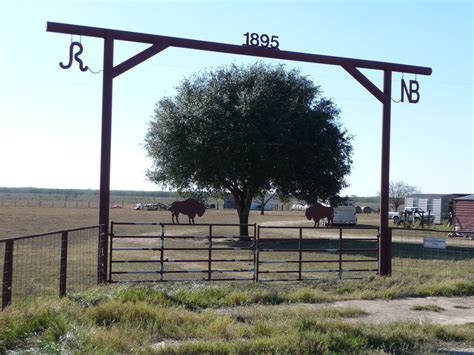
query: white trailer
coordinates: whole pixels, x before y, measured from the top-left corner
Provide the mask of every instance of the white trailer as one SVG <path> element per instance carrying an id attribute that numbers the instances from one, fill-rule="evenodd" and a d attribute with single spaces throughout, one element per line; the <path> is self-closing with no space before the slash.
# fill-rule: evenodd
<path id="1" fill-rule="evenodd" d="M 334 214 L 333 225 L 356 225 L 357 221 L 356 209 L 352 201 L 347 201 L 334 208 Z"/>

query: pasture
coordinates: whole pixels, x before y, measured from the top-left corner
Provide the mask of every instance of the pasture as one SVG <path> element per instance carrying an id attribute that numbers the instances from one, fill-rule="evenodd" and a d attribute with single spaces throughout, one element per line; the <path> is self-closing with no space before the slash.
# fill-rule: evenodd
<path id="1" fill-rule="evenodd" d="M 68 292 L 65 298 L 52 297 L 58 294 L 60 234 L 41 241 L 19 243 L 15 250 L 16 266 L 13 304 L 0 314 L 0 352 L 9 349 L 54 352 L 239 353 L 352 352 L 426 351 L 454 346 L 464 348 L 473 346 L 472 324 L 446 325 L 415 321 L 390 322 L 381 328 L 367 322 L 370 311 L 352 307 L 313 307 L 319 304 L 329 304 L 335 301 L 352 300 L 393 299 L 411 296 L 474 296 L 474 284 L 471 271 L 474 266 L 470 241 L 449 240 L 450 250 L 436 255 L 421 248 L 423 237 L 436 233 L 417 230 L 395 230 L 393 238 L 393 276 L 388 278 L 379 277 L 372 272 L 357 280 L 338 279 L 338 272 L 317 274 L 319 281 L 241 282 L 200 282 L 208 263 L 182 262 L 168 269 L 174 271 L 192 268 L 203 272 L 188 274 L 170 274 L 175 278 L 196 279 L 192 281 L 173 283 L 153 283 L 145 285 L 110 285 L 94 288 L 97 241 L 95 235 L 79 232 L 71 234 L 68 261 Z M 18 236 L 97 224 L 97 208 L 20 208 L 0 208 L 0 237 Z M 307 247 L 311 248 L 313 244 L 330 251 L 304 254 L 302 258 L 330 259 L 326 262 L 307 266 L 330 269 L 339 262 L 334 251 L 340 229 L 318 228 L 302 229 L 305 237 L 324 240 L 325 245 L 313 240 Z M 252 211 L 249 222 L 265 226 L 293 227 L 298 226 L 312 227 L 313 222 L 306 219 L 303 211 L 271 211 L 262 216 L 258 211 Z M 150 244 L 150 237 L 161 235 L 159 226 L 135 225 L 115 225 L 113 233 L 134 236 L 113 243 L 116 247 L 139 248 Z M 169 211 L 136 211 L 129 209 L 110 209 L 110 219 L 115 222 L 172 222 Z M 237 213 L 232 210 L 209 210 L 195 223 L 237 223 Z M 209 226 L 192 226 L 185 223 L 179 226 L 164 226 L 173 235 L 207 236 Z M 296 238 L 285 247 L 293 249 L 297 246 L 298 229 L 264 229 L 265 238 Z M 198 259 L 207 257 L 208 250 L 193 251 L 169 250 L 168 259 Z M 157 251 L 129 250 L 114 258 L 157 260 Z M 206 238 L 182 239 L 169 241 L 168 247 L 209 247 Z M 156 271 L 156 264 L 125 263 L 112 266 L 115 270 Z M 219 250 L 216 258 L 244 259 L 250 257 L 247 250 Z M 374 229 L 344 229 L 344 238 L 357 238 L 377 235 Z M 264 265 L 269 270 L 282 269 L 294 275 L 295 263 Z M 359 215 L 359 223 L 374 227 L 378 221 L 378 215 Z M 239 246 L 246 242 L 216 238 L 215 247 Z M 359 267 L 351 264 L 350 258 L 362 259 L 369 256 L 364 251 L 348 254 L 347 268 Z M 238 229 L 216 227 L 212 235 L 233 235 Z M 278 252 L 278 258 L 296 261 L 298 252 Z M 223 262 L 215 268 L 250 267 Z M 114 281 L 125 280 L 129 275 L 113 275 Z M 270 249 L 279 249 L 280 245 L 276 239 Z M 276 279 L 289 277 L 284 273 L 274 275 Z M 303 276 L 312 277 L 316 274 L 303 272 Z M 267 260 L 276 258 L 275 254 L 269 253 Z M 235 272 L 232 276 L 243 276 L 244 272 Z M 133 276 L 150 278 L 150 274 Z M 447 258 L 451 252 L 456 258 Z"/>
<path id="2" fill-rule="evenodd" d="M 350 241 L 355 238 L 377 238 L 377 229 L 343 229 L 344 249 L 357 249 L 357 252 L 346 251 L 344 257 L 345 265 L 340 264 L 340 257 L 337 253 L 339 229 L 327 228 L 312 229 L 313 222 L 306 219 L 303 211 L 269 211 L 262 215 L 257 211 L 251 211 L 249 223 L 255 223 L 262 227 L 261 238 L 269 238 L 263 248 L 273 251 L 260 254 L 259 259 L 262 263 L 259 271 L 273 276 L 265 279 L 293 279 L 298 269 L 298 260 L 303 261 L 305 267 L 299 270 L 300 278 L 311 279 L 366 277 L 377 273 L 376 252 L 370 251 L 375 245 L 369 241 Z M 446 232 L 398 229 L 393 231 L 393 274 L 414 274 L 429 279 L 433 276 L 448 278 L 472 279 L 474 263 L 474 242 L 456 239 L 448 239 Z M 168 249 L 161 259 L 181 261 L 176 263 L 169 262 L 165 268 L 177 278 L 201 280 L 210 266 L 206 260 L 212 251 L 212 257 L 222 261 L 211 266 L 218 270 L 251 270 L 253 266 L 251 261 L 252 255 L 246 244 L 236 239 L 218 239 L 218 235 L 225 236 L 238 235 L 238 227 L 214 227 L 213 248 L 222 249 L 209 251 L 209 226 L 189 226 L 186 216 L 181 216 L 182 225 L 166 226 L 166 235 L 185 236 L 195 236 L 200 238 L 179 238 L 167 240 L 165 244 Z M 159 247 L 160 226 L 136 225 L 132 226 L 116 225 L 114 235 L 130 236 L 128 238 L 114 239 L 114 247 L 124 251 L 115 251 L 111 258 L 118 263 L 110 265 L 117 274 L 110 279 L 114 281 L 137 280 L 159 280 L 160 254 L 155 250 L 139 250 Z M 0 238 L 42 233 L 97 224 L 98 217 L 97 209 L 81 208 L 18 208 L 0 208 Z M 18 260 L 29 261 L 22 273 L 17 271 L 15 275 L 28 275 L 30 269 L 41 276 L 33 277 L 34 282 L 24 282 L 30 290 L 32 284 L 44 285 L 50 283 L 50 276 L 42 275 L 42 270 L 51 273 L 59 262 L 60 234 L 53 241 L 26 243 L 15 251 Z M 70 254 L 68 263 L 75 265 L 76 275 L 70 275 L 80 283 L 72 285 L 67 289 L 80 290 L 94 282 L 94 264 L 97 251 L 96 241 L 93 236 L 78 236 L 75 242 L 77 256 Z M 171 223 L 170 211 L 138 211 L 122 208 L 110 210 L 110 220 L 116 222 L 152 222 Z M 202 218 L 196 218 L 197 223 L 234 224 L 238 221 L 236 211 L 208 209 Z M 435 236 L 447 239 L 448 248 L 444 250 L 431 250 L 423 248 L 423 238 L 427 236 Z M 372 227 L 378 224 L 377 214 L 358 214 L 358 224 Z M 307 227 L 302 230 L 306 252 L 298 253 L 298 230 L 296 226 Z M 242 271 L 224 275 L 234 278 L 252 278 L 249 272 Z M 87 278 L 78 277 L 82 269 L 87 269 Z M 201 250 L 184 250 L 180 248 L 195 248 Z M 238 263 L 225 260 L 245 260 Z M 185 270 L 192 270 L 186 275 L 181 274 Z M 29 293 L 17 289 L 18 294 Z M 18 265 L 17 270 L 22 270 L 23 265 Z M 340 269 L 350 270 L 341 274 Z M 52 289 L 56 289 L 56 282 L 53 283 Z M 277 249 L 291 249 L 291 252 Z M 279 239 L 287 239 L 283 244 Z M 129 271 L 136 275 L 127 275 Z"/>
<path id="3" fill-rule="evenodd" d="M 41 233 L 64 229 L 98 224 L 98 208 L 54 208 L 32 207 L 5 207 L 0 209 L 0 238 L 15 236 Z M 266 211 L 262 217 L 259 211 L 251 211 L 249 220 L 250 224 L 263 222 L 270 225 L 289 224 L 306 226 L 310 227 L 314 224 L 305 218 L 304 211 Z M 149 222 L 164 222 L 171 223 L 171 213 L 167 211 L 136 211 L 131 208 L 110 209 L 110 221 Z M 238 223 L 237 213 L 233 210 L 208 209 L 202 218 L 196 218 L 196 223 Z M 360 224 L 377 225 L 379 217 L 375 214 L 358 215 Z M 186 216 L 181 216 L 181 224 L 187 224 Z"/>

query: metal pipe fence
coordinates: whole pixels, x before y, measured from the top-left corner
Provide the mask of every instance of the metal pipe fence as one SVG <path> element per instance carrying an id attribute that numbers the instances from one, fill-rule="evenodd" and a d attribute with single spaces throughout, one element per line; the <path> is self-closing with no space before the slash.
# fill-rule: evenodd
<path id="1" fill-rule="evenodd" d="M 3 272 L 2 277 L 2 309 L 11 303 L 13 299 L 19 299 L 29 296 L 44 296 L 55 295 L 64 296 L 67 292 L 84 290 L 96 284 L 100 261 L 98 240 L 102 232 L 102 226 L 86 227 L 33 235 L 0 239 L 0 268 Z"/>
<path id="2" fill-rule="evenodd" d="M 320 274 L 335 276 L 339 278 L 358 278 L 377 272 L 379 240 L 377 227 L 350 228 L 351 232 L 347 232 L 348 227 L 332 228 L 293 227 L 245 225 L 253 231 L 245 240 L 237 234 L 240 224 L 213 224 L 175 225 L 166 223 L 112 222 L 111 227 L 109 266 L 109 282 L 142 282 L 251 280 L 255 281 L 316 280 L 323 278 Z M 297 231 L 296 237 L 287 234 Z"/>
<path id="3" fill-rule="evenodd" d="M 434 274 L 438 276 L 452 279 L 457 278 L 474 280 L 474 240 L 468 237 L 470 236 L 474 237 L 474 231 L 468 231 L 461 234 L 448 230 L 426 229 L 408 229 L 392 228 L 392 268 L 394 274 L 412 274 L 421 276 Z"/>
<path id="4" fill-rule="evenodd" d="M 379 235 L 377 227 L 364 226 L 360 227 L 356 226 L 333 227 L 329 228 L 324 227 L 320 228 L 293 226 L 258 226 L 256 253 L 256 280 L 262 282 L 277 281 L 319 280 L 334 277 L 341 279 L 360 278 L 377 272 L 379 263 Z"/>
<path id="5" fill-rule="evenodd" d="M 256 224 L 196 224 L 190 225 L 180 224 L 145 222 L 111 222 L 110 239 L 109 272 L 108 282 L 152 282 L 175 281 L 223 281 L 254 280 L 254 249 L 256 234 Z M 241 226 L 247 226 L 250 230 L 249 237 L 243 237 L 233 232 L 238 232 Z M 131 232 L 130 228 L 125 227 L 139 227 L 139 234 Z M 147 227 L 154 231 L 145 231 Z M 118 231 L 121 226 L 122 230 Z"/>
<path id="6" fill-rule="evenodd" d="M 30 296 L 64 295 L 68 292 L 82 291 L 104 281 L 115 282 L 219 281 L 246 280 L 262 282 L 360 278 L 378 273 L 380 249 L 379 231 L 376 226 L 309 227 L 247 224 L 177 224 L 153 222 L 111 222 L 108 243 L 104 237 L 102 225 L 13 238 L 0 239 L 0 270 L 2 270 L 2 309 L 14 300 Z M 474 272 L 474 232 L 456 233 L 450 231 L 431 229 L 406 229 L 394 228 L 390 230 L 391 237 L 392 274 L 410 274 L 465 279 L 474 279 Z M 242 225 L 249 229 L 249 237 L 239 236 Z M 105 244 L 109 244 L 109 254 L 104 256 Z"/>

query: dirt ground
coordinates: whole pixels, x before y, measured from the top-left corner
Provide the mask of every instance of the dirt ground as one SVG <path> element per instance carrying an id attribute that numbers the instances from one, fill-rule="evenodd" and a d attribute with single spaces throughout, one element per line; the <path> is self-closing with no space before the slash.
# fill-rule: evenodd
<path id="1" fill-rule="evenodd" d="M 461 324 L 474 323 L 474 296 L 469 297 L 456 298 L 446 297 L 408 298 L 393 300 L 357 300 L 336 302 L 329 307 L 356 307 L 362 309 L 368 314 L 357 319 L 373 323 L 387 323 L 397 321 L 405 321 L 430 322 L 442 324 Z M 416 306 L 437 306 L 440 311 L 418 310 L 411 309 Z"/>
<path id="2" fill-rule="evenodd" d="M 287 306 L 288 308 L 310 309 L 318 308 L 322 309 L 335 308 L 357 308 L 363 310 L 366 314 L 360 316 L 352 319 L 352 321 L 359 321 L 377 324 L 381 324 L 402 321 L 427 322 L 448 325 L 458 325 L 474 323 L 474 296 L 468 297 L 434 297 L 418 298 L 414 297 L 391 300 L 357 300 L 339 301 L 332 303 L 302 304 L 291 304 Z M 245 313 L 245 306 L 222 310 L 226 313 Z M 413 307 L 420 307 L 432 306 L 436 306 L 438 310 L 414 310 Z M 275 306 L 270 305 L 266 306 L 259 306 L 266 311 L 271 312 L 274 307 L 281 307 L 281 305 Z"/>

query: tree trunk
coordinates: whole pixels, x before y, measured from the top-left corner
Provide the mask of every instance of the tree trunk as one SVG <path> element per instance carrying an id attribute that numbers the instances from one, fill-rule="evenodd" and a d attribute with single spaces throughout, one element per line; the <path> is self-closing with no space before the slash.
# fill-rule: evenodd
<path id="1" fill-rule="evenodd" d="M 251 196 L 242 192 L 232 192 L 233 197 L 235 202 L 240 224 L 248 224 L 249 218 L 250 209 L 253 195 Z M 240 229 L 240 236 L 245 238 L 241 238 L 241 240 L 248 240 L 249 233 L 247 225 L 243 226 L 240 226 L 239 231 Z"/>
<path id="2" fill-rule="evenodd" d="M 270 200 L 276 195 L 276 192 L 273 193 L 272 192 L 267 200 L 265 200 L 266 193 L 261 196 L 261 215 L 265 215 L 264 214 L 265 207 Z"/>
<path id="3" fill-rule="evenodd" d="M 238 212 L 239 218 L 239 223 L 242 224 L 248 224 L 249 218 L 249 208 L 248 210 L 240 212 L 241 211 Z M 240 232 L 241 240 L 248 240 L 249 233 L 247 225 L 241 225 L 239 229 L 240 229 Z"/>
<path id="4" fill-rule="evenodd" d="M 401 204 L 396 201 L 393 203 L 394 205 L 395 212 L 398 212 L 399 207 Z"/>

